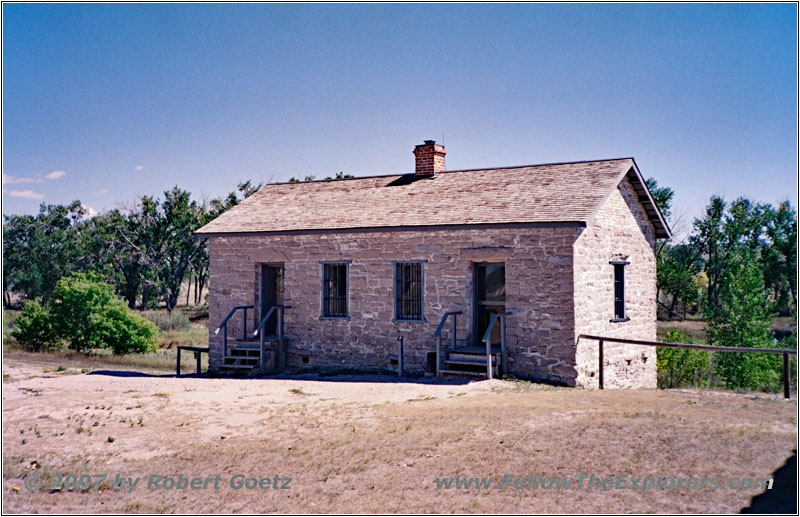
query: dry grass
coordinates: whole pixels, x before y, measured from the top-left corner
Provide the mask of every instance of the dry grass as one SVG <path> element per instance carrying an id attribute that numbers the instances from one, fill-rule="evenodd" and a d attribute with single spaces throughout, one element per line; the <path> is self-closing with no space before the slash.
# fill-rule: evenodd
<path id="1" fill-rule="evenodd" d="M 435 490 L 435 477 L 547 474 L 557 476 L 579 474 L 647 476 L 660 473 L 676 477 L 767 477 L 789 457 L 797 439 L 796 403 L 771 396 L 697 391 L 588 391 L 497 381 L 459 385 L 377 382 L 378 378 L 327 380 L 284 379 L 252 380 L 69 375 L 75 371 L 42 373 L 41 365 L 18 355 L 4 357 L 3 494 L 5 512 L 79 513 L 142 512 L 417 513 L 609 513 L 731 513 L 746 507 L 757 490 L 589 491 Z M 223 476 L 221 490 L 151 491 L 140 485 L 131 494 L 113 490 L 51 493 L 25 491 L 22 478 L 34 470 L 46 481 L 59 473 L 119 473 L 129 477 L 159 474 L 166 476 Z M 226 483 L 236 472 L 256 477 L 293 477 L 290 490 L 232 490 Z"/>
<path id="2" fill-rule="evenodd" d="M 688 319 L 681 321 L 677 320 L 663 321 L 658 321 L 658 338 L 662 339 L 670 330 L 675 329 L 679 330 L 694 340 L 698 343 L 706 343 L 708 326 L 704 320 L 696 320 Z M 780 336 L 784 336 L 797 331 L 797 321 L 795 318 L 781 317 L 777 317 L 772 320 L 770 328 Z"/>

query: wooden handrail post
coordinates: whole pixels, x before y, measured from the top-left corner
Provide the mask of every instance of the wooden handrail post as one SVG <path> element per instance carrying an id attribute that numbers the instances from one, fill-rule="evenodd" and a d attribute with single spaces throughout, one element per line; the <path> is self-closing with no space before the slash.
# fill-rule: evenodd
<path id="1" fill-rule="evenodd" d="M 598 363 L 599 369 L 599 388 L 600 390 L 604 389 L 604 376 L 603 365 L 604 359 L 603 340 L 599 340 L 599 365 Z"/>
<path id="2" fill-rule="evenodd" d="M 398 343 L 398 377 L 403 377 L 404 361 L 403 362 L 404 350 L 404 338 L 401 334 L 397 339 Z"/>
<path id="3" fill-rule="evenodd" d="M 436 359 L 436 376 L 437 380 L 441 376 L 440 371 L 440 361 L 442 341 L 441 334 L 437 336 Z"/>
<path id="4" fill-rule="evenodd" d="M 259 343 L 259 374 L 263 374 L 266 372 L 264 364 L 265 346 L 265 334 L 262 330 L 259 337 L 260 338 Z M 274 369 L 274 363 L 273 366 Z"/>
<path id="5" fill-rule="evenodd" d="M 784 392 L 784 398 L 789 400 L 790 396 L 790 366 L 789 355 L 786 351 L 783 354 L 783 370 Z"/>
<path id="6" fill-rule="evenodd" d="M 243 341 L 247 339 L 246 335 L 247 321 L 247 307 L 243 308 L 242 325 L 242 339 Z"/>
<path id="7" fill-rule="evenodd" d="M 458 313 L 454 312 L 453 314 L 452 312 L 453 319 L 452 331 L 453 333 L 452 344 L 454 351 L 457 345 L 457 317 Z"/>
<path id="8" fill-rule="evenodd" d="M 486 345 L 487 367 L 487 379 L 490 380 L 492 379 L 492 364 L 491 343 L 491 339 L 490 337 L 485 340 Z"/>
<path id="9" fill-rule="evenodd" d="M 505 376 L 507 372 L 506 364 L 507 364 L 506 336 L 506 319 L 505 315 L 500 316 L 501 320 L 501 364 L 501 377 Z"/>
<path id="10" fill-rule="evenodd" d="M 283 307 L 279 307 L 278 312 L 279 326 L 278 324 L 279 336 L 278 350 L 279 362 L 279 366 L 281 370 L 284 370 L 286 361 L 284 345 L 284 316 Z"/>

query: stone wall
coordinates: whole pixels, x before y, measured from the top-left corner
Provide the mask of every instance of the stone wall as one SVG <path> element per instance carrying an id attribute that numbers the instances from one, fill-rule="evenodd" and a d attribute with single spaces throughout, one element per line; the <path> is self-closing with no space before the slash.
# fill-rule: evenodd
<path id="1" fill-rule="evenodd" d="M 656 264 L 654 252 L 655 235 L 654 229 L 638 199 L 635 191 L 626 177 L 601 207 L 595 217 L 577 239 L 574 253 L 576 358 L 578 374 L 577 384 L 588 387 L 598 387 L 598 345 L 597 341 L 577 340 L 578 335 L 585 334 L 646 340 L 656 340 Z M 604 387 L 656 387 L 656 348 L 605 342 L 604 349 Z M 614 316 L 614 271 L 611 260 L 624 260 L 631 263 L 625 267 L 625 300 L 626 315 L 631 320 L 623 322 L 611 322 Z"/>
<path id="2" fill-rule="evenodd" d="M 286 330 L 292 337 L 288 346 L 287 365 L 293 367 L 388 369 L 400 335 L 404 336 L 406 370 L 417 374 L 425 371 L 428 354 L 436 351 L 433 333 L 445 311 L 460 310 L 457 338 L 459 345 L 474 344 L 472 287 L 475 262 L 504 262 L 506 266 L 506 309 L 513 312 L 507 323 L 509 372 L 517 377 L 589 387 L 598 386 L 596 341 L 576 340 L 581 333 L 651 340 L 656 339 L 654 230 L 630 182 L 626 178 L 605 202 L 588 226 L 517 227 L 413 231 L 404 230 L 211 238 L 209 317 L 212 370 L 220 364 L 222 355 L 221 337 L 212 332 L 234 305 L 258 305 L 260 264 L 283 264 L 285 268 L 285 303 L 293 307 L 286 312 Z M 606 343 L 605 387 L 656 387 L 656 357 L 655 348 Z M 394 322 L 394 261 L 424 261 L 424 320 L 420 322 Z M 345 319 L 321 319 L 322 264 L 325 260 L 349 262 L 349 317 Z M 629 261 L 626 267 L 626 311 L 629 321 L 612 323 L 614 292 L 612 259 Z M 240 316 L 232 318 L 228 335 L 240 335 Z M 251 312 L 248 327 L 252 329 L 259 316 Z M 450 343 L 449 324 L 445 326 L 444 344 Z"/>
<path id="3" fill-rule="evenodd" d="M 572 255 L 574 243 L 582 228 L 571 226 L 545 227 L 301 234 L 242 237 L 217 237 L 211 239 L 209 317 L 212 370 L 220 364 L 222 355 L 221 336 L 212 332 L 234 305 L 251 304 L 258 306 L 260 264 L 285 264 L 285 303 L 293 307 L 286 311 L 286 330 L 293 337 L 288 346 L 287 364 L 291 367 L 390 368 L 390 354 L 395 354 L 399 334 L 405 337 L 406 369 L 417 374 L 424 371 L 428 353 L 435 352 L 434 332 L 445 311 L 459 310 L 458 344 L 472 344 L 473 303 L 472 298 L 473 267 L 476 262 L 506 262 L 506 308 L 515 314 L 508 318 L 507 333 L 510 373 L 516 376 L 575 385 L 577 373 L 575 366 Z M 393 261 L 424 260 L 424 322 L 394 322 Z M 320 319 L 322 261 L 349 261 L 349 320 Z M 240 334 L 240 315 L 230 321 L 229 336 Z M 252 315 L 248 327 L 252 329 L 256 316 Z M 445 334 L 445 345 L 452 338 Z"/>

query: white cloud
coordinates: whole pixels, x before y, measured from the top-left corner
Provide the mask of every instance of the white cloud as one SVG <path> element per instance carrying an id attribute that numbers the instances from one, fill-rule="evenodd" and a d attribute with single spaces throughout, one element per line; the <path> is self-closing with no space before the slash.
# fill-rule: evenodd
<path id="1" fill-rule="evenodd" d="M 82 204 L 82 207 L 86 212 L 85 218 L 92 218 L 96 216 L 97 215 L 97 211 L 92 207 L 88 205 Z"/>
<path id="2" fill-rule="evenodd" d="M 101 189 L 95 192 L 98 194 L 106 194 L 110 192 L 110 189 L 104 188 L 105 189 Z"/>
<path id="3" fill-rule="evenodd" d="M 140 171 L 144 169 L 144 166 L 142 165 L 138 165 L 134 167 L 135 172 L 136 171 Z"/>
<path id="4" fill-rule="evenodd" d="M 51 180 L 59 179 L 67 174 L 65 171 L 61 170 L 57 170 L 50 173 L 46 175 L 45 176 L 46 179 Z"/>
<path id="5" fill-rule="evenodd" d="M 13 197 L 28 199 L 44 199 L 44 194 L 40 193 L 30 190 L 24 190 L 20 191 L 16 190 L 11 190 L 8 194 Z"/>
<path id="6" fill-rule="evenodd" d="M 2 185 L 11 184 L 21 184 L 36 183 L 40 183 L 44 180 L 28 177 L 16 177 L 2 173 Z"/>

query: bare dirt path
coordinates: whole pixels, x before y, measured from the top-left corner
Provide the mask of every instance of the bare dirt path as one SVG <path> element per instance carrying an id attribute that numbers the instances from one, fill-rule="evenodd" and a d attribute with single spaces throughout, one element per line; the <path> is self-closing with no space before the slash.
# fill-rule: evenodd
<path id="1" fill-rule="evenodd" d="M 399 383 L 388 377 L 337 377 L 317 379 L 212 379 L 170 376 L 155 372 L 82 371 L 79 364 L 68 364 L 61 370 L 27 354 L 5 354 L 3 365 L 3 503 L 5 512 L 153 512 L 488 512 L 735 512 L 748 505 L 751 497 L 763 490 L 697 489 L 626 490 L 548 489 L 437 489 L 436 478 L 515 475 L 572 476 L 576 474 L 691 477 L 767 477 L 791 455 L 797 435 L 796 404 L 774 396 L 692 391 L 593 391 L 535 386 L 496 380 L 465 384 Z M 68 474 L 108 475 L 97 490 L 27 491 L 25 480 L 37 476 L 47 488 Z M 156 489 L 145 486 L 151 475 L 173 478 L 221 478 L 217 488 Z M 235 488 L 229 483 L 238 473 L 244 478 L 271 479 L 269 488 Z M 133 490 L 113 488 L 115 475 L 141 480 Z M 286 489 L 274 489 L 275 477 L 293 478 Z"/>

